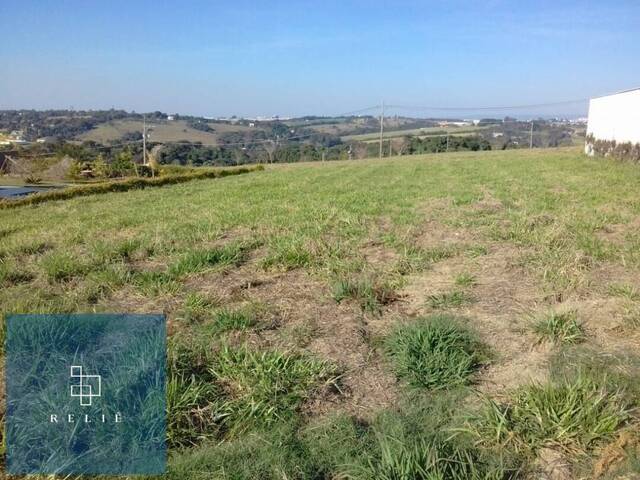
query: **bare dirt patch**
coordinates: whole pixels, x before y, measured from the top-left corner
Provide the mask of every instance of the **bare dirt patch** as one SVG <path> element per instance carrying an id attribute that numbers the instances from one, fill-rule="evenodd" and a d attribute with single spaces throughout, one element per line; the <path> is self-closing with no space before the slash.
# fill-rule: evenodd
<path id="1" fill-rule="evenodd" d="M 627 235 L 640 231 L 640 216 L 639 216 L 626 223 L 612 224 L 607 225 L 597 233 L 598 238 L 610 242 L 615 245 L 622 246 L 627 243 Z"/>
<path id="2" fill-rule="evenodd" d="M 516 248 L 497 244 L 490 247 L 487 255 L 471 258 L 460 255 L 437 263 L 432 269 L 412 277 L 406 287 L 401 291 L 403 312 L 408 317 L 440 312 L 431 308 L 426 302 L 429 295 L 455 290 L 455 276 L 463 272 L 469 272 L 475 276 L 477 284 L 467 290 L 472 302 L 447 311 L 465 317 L 495 353 L 496 359 L 482 373 L 479 387 L 481 391 L 499 394 L 519 385 L 545 379 L 546 362 L 549 352 L 548 347 L 537 344 L 528 327 L 532 314 L 543 306 L 543 294 L 534 281 L 518 264 L 519 252 Z"/>
<path id="3" fill-rule="evenodd" d="M 478 240 L 478 236 L 465 229 L 457 229 L 444 224 L 436 220 L 428 220 L 420 230 L 415 237 L 415 244 L 420 247 L 425 248 L 432 248 L 443 247 L 460 246 L 466 244 L 472 243 Z"/>
<path id="4" fill-rule="evenodd" d="M 332 299 L 327 285 L 305 271 L 271 272 L 262 270 L 253 262 L 240 268 L 200 280 L 199 291 L 209 294 L 215 293 L 225 305 L 233 306 L 249 302 L 258 302 L 266 306 L 274 315 L 273 328 L 258 330 L 243 339 L 262 348 L 280 348 L 308 352 L 337 365 L 341 375 L 338 385 L 338 391 L 325 391 L 307 405 L 305 410 L 310 414 L 322 414 L 334 410 L 346 411 L 359 417 L 366 417 L 383 408 L 392 404 L 395 399 L 395 378 L 384 369 L 378 354 L 368 343 L 369 333 L 366 319 L 357 305 L 338 304 Z M 294 337 L 298 331 L 302 335 L 309 333 L 302 346 Z"/>

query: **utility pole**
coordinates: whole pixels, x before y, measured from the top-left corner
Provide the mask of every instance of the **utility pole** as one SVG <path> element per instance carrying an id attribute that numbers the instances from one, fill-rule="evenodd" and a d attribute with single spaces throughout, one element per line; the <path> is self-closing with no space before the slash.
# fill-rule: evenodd
<path id="1" fill-rule="evenodd" d="M 449 132 L 447 132 L 446 139 L 446 152 L 448 152 L 449 148 Z"/>
<path id="2" fill-rule="evenodd" d="M 383 100 L 381 106 L 380 124 L 380 128 L 379 149 L 379 158 L 382 159 L 383 155 L 383 144 L 384 122 L 384 102 Z"/>
<path id="3" fill-rule="evenodd" d="M 144 115 L 143 118 L 143 165 L 145 166 L 147 165 L 147 161 L 146 140 L 146 115 Z"/>
<path id="4" fill-rule="evenodd" d="M 533 147 L 533 121 L 531 121 L 530 134 L 530 149 L 534 148 Z"/>

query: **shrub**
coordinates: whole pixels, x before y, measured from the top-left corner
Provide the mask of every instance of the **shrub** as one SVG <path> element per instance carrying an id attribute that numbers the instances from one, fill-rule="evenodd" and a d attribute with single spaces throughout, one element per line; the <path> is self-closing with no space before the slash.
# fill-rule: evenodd
<path id="1" fill-rule="evenodd" d="M 602 156 L 612 156 L 619 159 L 630 161 L 636 163 L 640 163 L 640 143 L 633 143 L 629 142 L 623 143 L 617 143 L 616 141 L 604 140 L 598 140 L 591 134 L 587 136 L 586 141 L 587 145 L 591 147 L 592 151 L 597 155 Z"/>
<path id="2" fill-rule="evenodd" d="M 0 201 L 0 209 L 39 204 L 44 202 L 56 200 L 65 200 L 76 197 L 113 192 L 117 192 L 182 183 L 197 179 L 218 178 L 264 170 L 262 165 L 251 167 L 245 167 L 229 169 L 205 169 L 193 173 L 161 176 L 153 178 L 137 178 L 86 185 L 47 191 L 12 200 L 4 199 Z"/>
<path id="3" fill-rule="evenodd" d="M 483 348 L 473 333 L 463 326 L 457 318 L 449 315 L 438 315 L 417 320 L 399 327 L 391 334 L 387 341 L 387 351 L 393 362 L 397 376 L 407 381 L 411 386 L 432 390 L 445 389 L 468 384 L 474 372 L 481 362 L 483 355 Z"/>

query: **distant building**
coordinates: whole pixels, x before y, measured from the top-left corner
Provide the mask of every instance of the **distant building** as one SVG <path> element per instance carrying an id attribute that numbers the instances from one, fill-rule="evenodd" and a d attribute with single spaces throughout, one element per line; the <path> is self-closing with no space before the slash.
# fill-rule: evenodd
<path id="1" fill-rule="evenodd" d="M 167 115 L 166 119 L 168 120 L 166 121 L 172 121 L 176 118 L 172 115 Z"/>
<path id="2" fill-rule="evenodd" d="M 600 154 L 605 155 L 622 153 L 627 156 L 626 151 L 640 151 L 640 88 L 590 99 L 587 130 L 587 137 L 585 145 L 585 153 L 589 155 Z"/>

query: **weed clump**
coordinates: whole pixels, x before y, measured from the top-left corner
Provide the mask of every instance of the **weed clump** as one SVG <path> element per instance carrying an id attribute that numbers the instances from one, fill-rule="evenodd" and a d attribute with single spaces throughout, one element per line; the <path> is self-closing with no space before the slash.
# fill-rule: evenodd
<path id="1" fill-rule="evenodd" d="M 452 290 L 454 291 L 431 295 L 427 299 L 427 304 L 433 309 L 440 309 L 457 308 L 472 302 L 473 298 L 467 293 L 461 290 Z"/>
<path id="2" fill-rule="evenodd" d="M 83 275 L 87 270 L 87 266 L 76 257 L 70 253 L 64 252 L 53 252 L 43 257 L 41 265 L 49 281 L 58 282 L 67 281 L 76 276 Z"/>
<path id="3" fill-rule="evenodd" d="M 557 446 L 574 453 L 587 451 L 599 441 L 610 438 L 629 418 L 630 408 L 619 392 L 605 387 L 585 376 L 580 376 L 572 380 L 563 380 L 559 382 L 525 386 L 515 392 L 510 402 L 502 404 L 489 400 L 476 425 L 471 428 L 480 442 L 492 442 L 513 448 L 517 451 L 535 451 L 540 448 Z"/>
<path id="4" fill-rule="evenodd" d="M 382 306 L 389 304 L 395 299 L 395 294 L 392 288 L 387 284 L 374 281 L 368 278 L 354 279 L 345 278 L 334 283 L 332 295 L 335 301 L 339 303 L 346 299 L 353 299 L 358 301 L 363 310 L 372 313 L 380 313 Z"/>
<path id="5" fill-rule="evenodd" d="M 231 244 L 209 249 L 201 250 L 191 250 L 186 253 L 175 263 L 169 267 L 168 274 L 174 278 L 179 278 L 189 274 L 198 273 L 216 266 L 235 265 L 241 264 L 246 258 L 246 256 L 252 245 L 241 242 Z"/>
<path id="6" fill-rule="evenodd" d="M 455 284 L 460 287 L 471 287 L 476 285 L 477 281 L 476 277 L 472 274 L 467 272 L 463 272 L 455 277 Z"/>
<path id="7" fill-rule="evenodd" d="M 182 447 L 194 445 L 204 440 L 217 437 L 221 429 L 220 420 L 220 406 L 223 400 L 222 393 L 213 376 L 209 370 L 214 360 L 212 351 L 203 345 L 181 337 L 170 340 L 168 352 L 167 400 L 167 436 L 169 445 L 173 447 Z"/>
<path id="8" fill-rule="evenodd" d="M 461 324 L 457 318 L 449 315 L 440 315 L 420 319 L 397 328 L 387 340 L 387 351 L 393 362 L 397 376 L 407 381 L 411 386 L 433 390 L 452 388 L 470 383 L 472 375 L 483 359 L 483 348 L 473 333 Z"/>
<path id="9" fill-rule="evenodd" d="M 267 426 L 292 416 L 303 401 L 322 383 L 331 383 L 335 381 L 335 369 L 327 363 L 305 356 L 277 351 L 265 351 L 253 350 L 246 347 L 234 348 L 224 345 L 217 354 L 215 363 L 210 370 L 218 383 L 224 387 L 227 398 L 223 406 L 225 421 L 232 430 L 241 430 L 251 425 Z"/>
<path id="10" fill-rule="evenodd" d="M 538 336 L 540 342 L 547 341 L 558 344 L 573 344 L 578 343 L 584 340 L 585 336 L 583 326 L 578 322 L 576 312 L 573 311 L 564 313 L 553 313 L 537 321 L 533 326 L 533 330 Z"/>
<path id="11" fill-rule="evenodd" d="M 270 253 L 262 262 L 262 266 L 265 270 L 276 269 L 284 271 L 288 271 L 311 266 L 314 260 L 312 254 L 301 238 L 281 237 L 273 240 L 270 246 Z"/>
<path id="12" fill-rule="evenodd" d="M 379 436 L 378 440 L 380 452 L 379 458 L 369 458 L 366 465 L 354 476 L 365 479 L 395 480 L 399 479 L 428 480 L 444 479 L 451 480 L 474 480 L 501 479 L 510 478 L 509 469 L 503 465 L 490 463 L 483 459 L 477 450 L 458 444 L 454 441 L 437 438 L 433 438 L 426 440 L 421 439 L 410 443 L 406 443 L 389 436 Z"/>
<path id="13" fill-rule="evenodd" d="M 257 324 L 258 321 L 255 312 L 248 308 L 234 310 L 225 308 L 218 311 L 213 316 L 211 328 L 217 332 L 224 332 L 232 330 L 245 330 Z"/>

